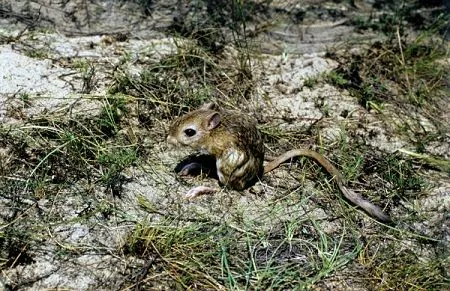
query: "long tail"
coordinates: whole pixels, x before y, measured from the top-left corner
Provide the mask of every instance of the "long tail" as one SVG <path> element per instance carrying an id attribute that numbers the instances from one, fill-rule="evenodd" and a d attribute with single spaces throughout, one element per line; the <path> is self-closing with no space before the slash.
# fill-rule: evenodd
<path id="1" fill-rule="evenodd" d="M 267 164 L 264 168 L 264 173 L 267 173 L 278 167 L 281 164 L 292 158 L 300 156 L 304 156 L 312 158 L 316 160 L 320 165 L 326 169 L 328 173 L 332 175 L 335 179 L 337 183 L 339 188 L 343 194 L 345 198 L 363 209 L 368 213 L 383 222 L 389 222 L 391 221 L 390 217 L 383 212 L 382 209 L 368 201 L 353 191 L 346 188 L 344 179 L 340 173 L 333 165 L 333 164 L 324 157 L 318 153 L 311 150 L 295 149 L 287 152 L 283 154 Z"/>

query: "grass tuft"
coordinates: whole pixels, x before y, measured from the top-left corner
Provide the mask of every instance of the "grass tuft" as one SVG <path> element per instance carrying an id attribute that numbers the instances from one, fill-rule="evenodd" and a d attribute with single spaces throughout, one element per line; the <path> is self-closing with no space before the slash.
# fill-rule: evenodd
<path id="1" fill-rule="evenodd" d="M 444 109 L 448 102 L 448 49 L 439 37 L 448 19 L 443 15 L 422 27 L 417 37 L 408 36 L 404 22 L 411 23 L 415 14 L 408 3 L 402 6 L 381 1 L 374 3 L 394 9 L 378 18 L 356 19 L 361 30 L 385 31 L 386 36 L 358 51 L 331 54 L 341 65 L 327 75 L 307 78 L 302 85 L 313 90 L 321 83 L 329 83 L 354 95 L 363 108 L 345 109 L 336 115 L 337 105 L 323 93 L 313 103 L 324 116 L 303 130 L 285 130 L 274 122 L 294 124 L 301 121 L 290 112 L 271 118 L 261 113 L 254 114 L 267 122 L 260 127 L 270 154 L 317 143 L 320 152 L 329 158 L 343 174 L 353 189 L 391 214 L 396 223 L 385 225 L 377 222 L 342 199 L 332 177 L 310 159 L 296 159 L 262 178 L 255 187 L 238 194 L 225 188 L 215 195 L 187 201 L 180 198 L 189 178 L 176 179 L 168 169 L 164 129 L 170 120 L 212 99 L 225 108 L 262 108 L 271 102 L 270 89 L 255 90 L 254 60 L 260 57 L 252 48 L 251 37 L 277 26 L 271 33 L 281 38 L 291 35 L 279 30 L 277 18 L 270 23 L 258 23 L 259 17 L 286 16 L 297 26 L 313 10 L 323 16 L 344 15 L 341 9 L 325 9 L 315 4 L 312 10 L 271 6 L 271 2 L 220 1 L 179 1 L 191 7 L 185 11 L 182 6 L 170 30 L 175 46 L 173 53 L 157 52 L 143 65 L 126 53 L 115 69 L 107 97 L 98 98 L 86 95 L 96 87 L 96 64 L 81 60 L 73 63 L 82 80 L 82 100 L 99 110 L 91 116 L 75 116 L 72 106 L 61 114 L 44 112 L 38 117 L 25 117 L 35 98 L 27 93 L 19 93 L 21 123 L 0 127 L 0 271 L 7 273 L 22 266 L 30 267 L 43 256 L 72 262 L 107 253 L 122 263 L 116 272 L 121 289 L 229 290 L 368 289 L 445 289 L 448 285 L 448 249 L 445 239 L 445 210 L 438 193 L 428 191 L 433 182 L 434 168 L 448 172 L 448 163 L 444 156 L 430 152 L 430 143 L 443 144 L 448 138 Z M 379 128 L 390 142 L 392 132 L 409 137 L 415 150 L 382 151 L 369 144 L 376 134 L 363 140 L 353 139 L 367 123 L 385 122 Z M 337 139 L 326 145 L 320 131 L 334 122 L 350 124 Z M 282 98 L 303 98 L 297 94 L 310 93 L 295 89 Z M 38 57 L 49 52 L 44 49 L 26 52 L 31 56 Z M 262 94 L 265 104 L 252 104 L 255 94 Z M 269 81 L 281 67 L 261 76 Z M 124 239 L 123 225 L 128 228 L 122 246 L 113 244 Z M 104 45 L 112 45 L 115 40 L 105 37 Z M 111 239 L 111 233 L 118 234 L 119 240 Z M 140 1 L 150 10 L 149 1 Z M 119 34 L 117 41 L 128 39 Z"/>
<path id="2" fill-rule="evenodd" d="M 354 260 L 362 246 L 360 242 L 352 240 L 345 231 L 340 237 L 334 238 L 321 229 L 321 222 L 311 221 L 275 229 L 262 237 L 251 228 L 237 229 L 231 225 L 208 222 L 193 222 L 186 224 L 178 220 L 164 221 L 155 224 L 141 221 L 130 234 L 123 248 L 124 254 L 133 255 L 151 262 L 150 271 L 145 263 L 144 267 L 148 272 L 147 279 L 139 283 L 141 288 L 154 288 L 160 282 L 170 279 L 170 289 L 179 286 L 183 288 L 238 289 L 253 288 L 272 289 L 307 288 Z M 304 261 L 307 256 L 310 260 Z"/>

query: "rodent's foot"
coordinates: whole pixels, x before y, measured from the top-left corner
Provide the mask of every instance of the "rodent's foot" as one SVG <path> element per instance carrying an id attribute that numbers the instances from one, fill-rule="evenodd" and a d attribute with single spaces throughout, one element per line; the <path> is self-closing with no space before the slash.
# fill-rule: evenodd
<path id="1" fill-rule="evenodd" d="M 211 187 L 203 186 L 198 186 L 194 188 L 193 188 L 186 193 L 185 196 L 188 199 L 192 199 L 200 195 L 207 194 L 212 194 L 218 191 L 217 190 L 217 189 Z"/>

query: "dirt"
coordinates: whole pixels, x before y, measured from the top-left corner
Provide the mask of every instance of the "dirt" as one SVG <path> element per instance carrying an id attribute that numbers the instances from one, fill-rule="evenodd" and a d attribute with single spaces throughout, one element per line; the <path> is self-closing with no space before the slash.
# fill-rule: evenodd
<path id="1" fill-rule="evenodd" d="M 176 51 L 177 45 L 184 38 L 171 33 L 176 17 L 190 24 L 197 15 L 193 11 L 195 4 L 181 5 L 175 1 L 130 1 L 2 1 L 0 8 L 0 122 L 3 128 L 25 128 L 24 120 L 34 120 L 47 116 L 98 116 L 119 64 L 127 63 L 127 68 L 132 75 L 138 75 L 147 62 L 158 60 Z M 181 182 L 173 172 L 174 165 L 186 154 L 167 147 L 164 136 L 155 139 L 142 137 L 143 146 L 150 145 L 146 160 L 139 166 L 127 168 L 124 173 L 131 180 L 124 184 L 121 199 L 114 198 L 105 188 L 95 186 L 87 193 L 90 181 L 84 180 L 65 189 L 60 189 L 50 198 L 48 194 L 36 201 L 28 201 L 29 210 L 26 215 L 37 220 L 52 218 L 47 227 L 41 228 L 34 243 L 28 252 L 32 258 L 30 262 L 3 269 L 0 278 L 0 289 L 12 288 L 34 290 L 59 288 L 79 290 L 123 288 L 133 275 L 131 269 L 143 263 L 139 259 L 119 256 L 126 237 L 138 221 L 148 219 L 154 222 L 162 218 L 149 215 L 138 199 L 143 197 L 159 208 L 163 213 L 197 219 L 212 214 L 217 220 L 232 223 L 242 218 L 250 223 L 257 221 L 262 230 L 270 228 L 271 223 L 283 221 L 283 217 L 259 216 L 258 212 L 278 205 L 267 205 L 271 187 L 278 189 L 277 183 L 298 183 L 285 168 L 270 174 L 266 181 L 236 198 L 223 193 L 213 197 L 203 197 L 195 202 L 186 202 L 182 196 L 196 181 Z M 347 92 L 328 84 L 310 89 L 305 84 L 306 79 L 320 76 L 336 68 L 338 64 L 326 55 L 327 49 L 339 47 L 350 40 L 357 43 L 382 38 L 375 33 L 361 35 L 349 21 L 355 13 L 366 15 L 372 12 L 372 1 L 355 1 L 356 9 L 337 1 L 312 1 L 303 1 L 301 8 L 297 1 L 273 1 L 265 18 L 277 20 L 263 33 L 257 34 L 253 41 L 260 44 L 260 56 L 253 60 L 253 78 L 258 85 L 245 107 L 258 112 L 262 120 L 269 120 L 283 130 L 302 131 L 313 124 L 320 124 L 321 136 L 326 143 L 337 142 L 342 136 L 342 127 L 355 128 L 355 139 L 363 140 L 375 149 L 391 155 L 401 148 L 407 148 L 411 145 L 405 138 L 393 135 L 383 124 L 380 115 L 363 107 Z M 429 223 L 441 221 L 450 208 L 450 183 L 447 175 L 441 175 L 427 198 L 413 201 L 407 206 L 422 211 L 435 213 Z M 0 199 L 0 229 L 8 224 L 7 218 L 13 211 L 11 203 L 4 197 Z M 429 147 L 431 152 L 449 157 L 449 142 L 445 140 Z M 92 207 L 114 207 L 114 212 L 106 218 L 99 214 L 83 216 Z M 327 216 L 320 208 L 306 209 L 298 207 L 293 210 L 303 213 L 313 212 L 318 218 Z M 95 78 L 86 89 L 86 76 L 90 68 L 95 71 Z M 0 158 L 6 164 L 10 147 L 0 149 Z M 264 22 L 255 20 L 247 29 L 257 31 Z M 342 285 L 330 281 L 329 285 L 339 289 Z M 154 125 L 162 132 L 167 124 Z M 314 191 L 307 184 L 302 193 Z M 446 233 L 445 240 L 449 240 L 448 229 L 441 229 Z M 23 179 L 18 177 L 1 177 L 5 179 Z M 239 209 L 239 217 L 231 209 Z M 33 229 L 33 225 L 26 225 L 27 230 Z M 202 182 L 216 185 L 216 181 Z"/>

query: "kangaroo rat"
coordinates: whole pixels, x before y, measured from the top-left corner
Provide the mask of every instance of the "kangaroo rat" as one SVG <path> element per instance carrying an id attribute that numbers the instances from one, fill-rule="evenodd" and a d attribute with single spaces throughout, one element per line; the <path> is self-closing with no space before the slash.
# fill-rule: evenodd
<path id="1" fill-rule="evenodd" d="M 221 184 L 236 190 L 242 190 L 252 185 L 261 178 L 263 174 L 270 172 L 284 162 L 296 156 L 304 156 L 313 158 L 333 176 L 340 190 L 347 199 L 381 221 L 387 222 L 391 220 L 380 208 L 366 200 L 351 190 L 345 187 L 346 183 L 338 170 L 324 157 L 315 151 L 298 149 L 290 150 L 263 166 L 264 156 L 264 146 L 261 134 L 256 125 L 256 120 L 250 117 L 235 111 L 217 109 L 214 103 L 208 103 L 199 108 L 175 119 L 170 126 L 167 140 L 170 144 L 188 146 L 201 152 L 214 156 L 216 160 L 217 175 Z M 200 194 L 217 192 L 217 189 L 203 186 L 192 188 L 187 194 L 188 197 L 194 197 Z M 191 163 L 181 171 L 185 173 L 198 165 Z"/>

